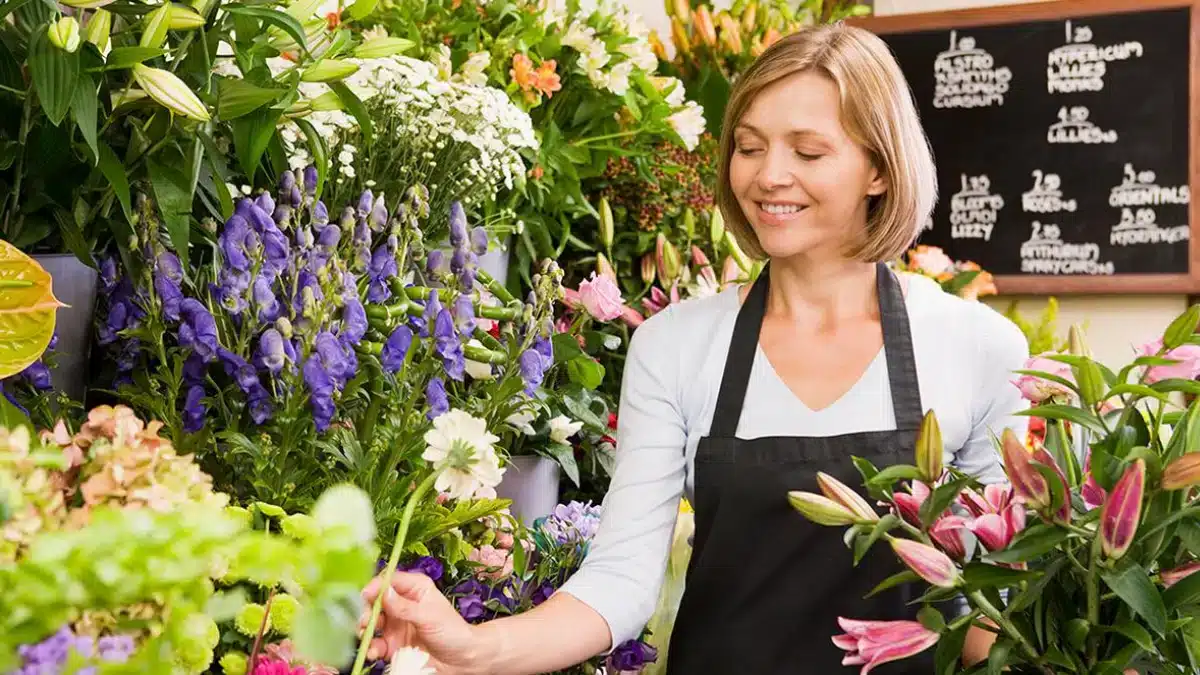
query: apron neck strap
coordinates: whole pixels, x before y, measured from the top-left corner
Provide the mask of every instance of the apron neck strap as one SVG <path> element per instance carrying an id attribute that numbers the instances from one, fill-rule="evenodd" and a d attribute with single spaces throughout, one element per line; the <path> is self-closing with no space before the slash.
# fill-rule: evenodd
<path id="1" fill-rule="evenodd" d="M 877 263 L 877 288 L 884 347 L 897 430 L 918 429 L 923 416 L 908 313 L 899 281 L 885 263 Z M 769 289 L 769 263 L 763 269 L 739 310 L 725 365 L 709 436 L 735 438 L 757 350 Z"/>

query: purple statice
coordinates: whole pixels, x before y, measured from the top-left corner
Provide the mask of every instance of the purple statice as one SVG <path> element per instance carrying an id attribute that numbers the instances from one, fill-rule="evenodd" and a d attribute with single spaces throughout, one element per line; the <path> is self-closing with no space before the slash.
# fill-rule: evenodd
<path id="1" fill-rule="evenodd" d="M 185 298 L 181 304 L 181 313 L 182 321 L 179 327 L 178 341 L 181 346 L 198 354 L 206 363 L 216 358 L 219 348 L 216 323 L 214 318 L 204 305 L 193 298 Z"/>
<path id="2" fill-rule="evenodd" d="M 633 639 L 620 644 L 611 652 L 606 660 L 606 665 L 609 670 L 615 673 L 634 673 L 639 672 L 648 664 L 657 660 L 657 651 L 654 647 L 639 640 Z"/>
<path id="3" fill-rule="evenodd" d="M 519 356 L 518 363 L 521 376 L 525 386 L 524 390 L 526 394 L 532 397 L 543 381 L 546 368 L 543 356 L 534 349 L 527 349 Z"/>
<path id="4" fill-rule="evenodd" d="M 373 252 L 367 271 L 369 283 L 366 301 L 373 303 L 382 303 L 391 297 L 389 281 L 398 275 L 397 263 L 393 252 L 387 245 L 381 245 Z"/>
<path id="5" fill-rule="evenodd" d="M 17 656 L 21 663 L 18 669 L 11 671 L 11 675 L 54 675 L 64 672 L 70 655 L 72 651 L 85 658 L 97 658 L 102 662 L 122 663 L 126 662 L 134 650 L 134 641 L 128 636 L 105 636 L 96 641 L 88 636 L 76 636 L 69 627 L 64 626 L 55 633 L 39 643 L 19 646 Z M 98 671 L 94 665 L 74 671 L 80 675 L 93 675 Z"/>
<path id="6" fill-rule="evenodd" d="M 465 374 L 465 360 L 462 344 L 454 326 L 454 321 L 449 310 L 443 309 L 437 315 L 433 332 L 435 351 L 443 359 L 443 366 L 447 376 L 456 381 L 462 382 Z"/>
<path id="7" fill-rule="evenodd" d="M 163 252 L 157 258 L 153 275 L 153 284 L 155 291 L 162 306 L 164 316 L 171 321 L 178 321 L 180 317 L 180 306 L 184 297 L 181 286 L 184 276 L 180 261 L 173 253 Z"/>
<path id="8" fill-rule="evenodd" d="M 590 542 L 597 532 L 601 520 L 602 507 L 588 502 L 571 501 L 567 504 L 558 504 L 550 515 L 541 520 L 540 527 L 543 533 L 550 539 L 560 545 L 564 545 Z"/>
<path id="9" fill-rule="evenodd" d="M 411 329 L 407 326 L 401 325 L 392 331 L 381 350 L 380 361 L 385 372 L 392 374 L 399 372 L 403 367 L 414 337 Z"/>
<path id="10" fill-rule="evenodd" d="M 450 407 L 448 397 L 443 380 L 439 377 L 432 377 L 427 385 L 425 390 L 426 402 L 429 409 L 426 414 L 428 419 L 432 420 L 449 411 Z"/>

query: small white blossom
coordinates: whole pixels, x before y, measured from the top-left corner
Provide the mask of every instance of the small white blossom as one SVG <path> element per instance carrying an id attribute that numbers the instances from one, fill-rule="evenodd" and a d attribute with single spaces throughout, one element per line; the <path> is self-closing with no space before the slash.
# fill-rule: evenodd
<path id="1" fill-rule="evenodd" d="M 454 499 L 468 498 L 481 487 L 493 487 L 499 483 L 504 471 L 500 466 L 494 445 L 500 439 L 489 432 L 485 421 L 459 409 L 453 409 L 433 419 L 433 428 L 426 432 L 424 437 L 427 447 L 422 457 L 440 470 L 433 487 L 438 491 L 447 493 Z"/>
<path id="2" fill-rule="evenodd" d="M 669 116 L 667 121 L 683 140 L 686 148 L 691 151 L 698 145 L 700 136 L 705 132 L 705 119 L 703 115 L 703 111 L 695 101 L 688 101 L 684 108 Z"/>
<path id="3" fill-rule="evenodd" d="M 560 415 L 550 420 L 549 425 L 550 426 L 549 433 L 550 440 L 557 443 L 566 443 L 568 439 L 579 431 L 582 427 L 584 423 L 573 421 L 568 417 Z"/>
<path id="4" fill-rule="evenodd" d="M 436 675 L 436 670 L 429 663 L 429 655 L 421 649 L 414 647 L 400 647 L 394 654 L 386 670 L 386 675 Z"/>

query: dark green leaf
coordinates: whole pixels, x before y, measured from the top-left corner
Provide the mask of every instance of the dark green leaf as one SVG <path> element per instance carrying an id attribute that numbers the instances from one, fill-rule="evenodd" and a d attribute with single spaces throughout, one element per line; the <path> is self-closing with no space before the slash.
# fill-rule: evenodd
<path id="1" fill-rule="evenodd" d="M 953 675 L 958 672 L 963 648 L 967 634 L 970 628 L 970 624 L 965 624 L 948 633 L 943 634 L 938 643 L 935 655 L 934 675 Z"/>
<path id="2" fill-rule="evenodd" d="M 1189 575 L 1163 591 L 1162 598 L 1168 611 L 1175 611 L 1185 606 L 1197 603 L 1200 598 L 1200 572 Z"/>
<path id="3" fill-rule="evenodd" d="M 242 79 L 224 77 L 218 79 L 218 90 L 217 103 L 218 117 L 225 121 L 233 120 L 278 100 L 285 94 L 287 90 L 279 89 L 258 87 Z"/>
<path id="4" fill-rule="evenodd" d="M 252 184 L 263 155 L 276 129 L 276 124 L 282 112 L 271 108 L 260 108 L 260 109 L 236 119 L 231 122 L 236 153 L 244 175 Z"/>
<path id="5" fill-rule="evenodd" d="M 854 560 L 854 564 L 857 565 L 870 548 L 885 534 L 898 524 L 899 520 L 894 514 L 887 514 L 882 517 L 874 524 L 869 535 L 865 537 L 858 537 L 855 542 Z"/>
<path id="6" fill-rule="evenodd" d="M 971 562 L 964 568 L 963 575 L 968 589 L 980 589 L 990 587 L 1008 587 L 1015 586 L 1019 583 L 1036 579 L 1042 575 L 1041 571 L 1027 570 L 1020 570 L 977 562 Z"/>
<path id="7" fill-rule="evenodd" d="M 1171 322 L 1164 332 L 1162 340 L 1164 349 L 1171 350 L 1183 345 L 1195 334 L 1197 325 L 1200 321 L 1200 305 L 1193 304 Z"/>
<path id="8" fill-rule="evenodd" d="M 370 114 L 360 99 L 342 82 L 328 83 L 329 88 L 336 93 L 348 112 L 355 118 L 359 125 L 359 130 L 362 135 L 364 145 L 370 145 L 373 139 L 373 125 Z"/>
<path id="9" fill-rule="evenodd" d="M 7 0 L 6 2 L 0 5 L 0 20 L 4 19 L 9 14 L 21 8 L 33 0 Z"/>
<path id="10" fill-rule="evenodd" d="M 1066 539 L 1069 533 L 1067 530 L 1043 524 L 1031 527 L 1021 532 L 1006 549 L 987 555 L 989 561 L 997 563 L 1005 563 L 1026 562 L 1036 558 L 1055 548 L 1061 542 Z"/>
<path id="11" fill-rule="evenodd" d="M 1108 391 L 1104 396 L 1105 400 L 1118 396 L 1129 394 L 1133 394 L 1139 397 L 1145 397 L 1163 401 L 1169 401 L 1168 397 L 1164 394 L 1148 386 L 1134 383 L 1119 384 Z"/>
<path id="12" fill-rule="evenodd" d="M 1007 637 L 1001 637 L 994 643 L 989 652 L 988 659 L 988 675 L 1001 675 L 1006 669 L 1013 644 Z"/>
<path id="13" fill-rule="evenodd" d="M 305 135 L 310 153 L 313 158 L 313 164 L 317 171 L 318 178 L 314 198 L 319 199 L 322 194 L 328 171 L 328 150 L 324 140 L 308 120 L 298 117 L 295 121 Z"/>
<path id="14" fill-rule="evenodd" d="M 6 170 L 14 164 L 17 157 L 21 154 L 23 147 L 21 144 L 15 141 L 0 141 L 0 171 Z"/>
<path id="15" fill-rule="evenodd" d="M 113 48 L 105 60 L 104 70 L 112 70 L 125 69 L 146 61 L 167 54 L 164 50 L 158 48 L 135 46 Z"/>
<path id="16" fill-rule="evenodd" d="M 1118 570 L 1101 570 L 1101 576 L 1108 587 L 1130 606 L 1134 611 L 1146 621 L 1150 629 L 1161 636 L 1166 634 L 1167 614 L 1163 599 L 1143 568 L 1136 563 L 1131 562 L 1124 565 Z"/>
<path id="17" fill-rule="evenodd" d="M 927 629 L 933 632 L 942 633 L 946 628 L 946 624 L 945 619 L 939 611 L 932 607 L 926 606 L 917 612 L 917 620 Z"/>
<path id="18" fill-rule="evenodd" d="M 1155 390 L 1162 392 L 1181 392 L 1189 394 L 1200 394 L 1200 382 L 1196 381 L 1179 378 L 1169 378 L 1155 382 L 1155 383 L 1149 386 Z"/>
<path id="19" fill-rule="evenodd" d="M 871 478 L 868 484 L 889 488 L 898 480 L 913 480 L 920 477 L 920 471 L 917 467 L 909 465 L 893 465 L 883 469 L 877 474 Z"/>
<path id="20" fill-rule="evenodd" d="M 920 507 L 919 514 L 921 520 L 924 525 L 929 526 L 948 509 L 965 487 L 973 480 L 969 477 L 964 477 L 949 482 L 936 488 Z"/>
<path id="21" fill-rule="evenodd" d="M 44 27 L 36 30 L 27 59 L 28 64 L 39 100 L 47 118 L 54 126 L 58 126 L 65 117 L 73 99 L 75 90 L 79 83 L 79 52 L 69 53 L 55 47 L 50 41 Z"/>
<path id="22" fill-rule="evenodd" d="M 72 215 L 60 209 L 55 209 L 54 214 L 59 227 L 59 234 L 67 248 L 81 261 L 94 267 L 95 265 L 92 255 L 92 248 L 90 244 L 85 238 L 79 225 L 77 225 Z"/>
<path id="23" fill-rule="evenodd" d="M 98 159 L 99 153 L 97 134 L 97 120 L 99 104 L 96 88 L 96 84 L 90 76 L 84 74 L 80 79 L 79 84 L 76 88 L 72 104 L 72 109 L 76 123 L 85 141 L 92 151 L 93 157 Z"/>
<path id="24" fill-rule="evenodd" d="M 107 145 L 100 142 L 98 156 L 98 167 L 110 184 L 128 222 L 133 221 L 131 201 L 130 188 L 124 165 Z"/>
<path id="25" fill-rule="evenodd" d="M 1098 433 L 1105 433 L 1105 429 L 1098 418 L 1094 415 L 1084 410 L 1070 406 L 1058 404 L 1044 404 L 1014 413 L 1021 415 L 1039 417 L 1046 419 L 1063 419 L 1078 424 Z"/>
<path id="26" fill-rule="evenodd" d="M 577 488 L 580 484 L 580 479 L 579 470 L 574 456 L 574 452 L 571 446 L 564 444 L 552 442 L 548 444 L 547 452 L 556 460 L 568 477 Z"/>
<path id="27" fill-rule="evenodd" d="M 584 355 L 584 354 L 573 334 L 565 333 L 555 333 L 551 340 L 554 355 L 556 363 L 566 363 Z"/>
<path id="28" fill-rule="evenodd" d="M 184 270 L 188 269 L 188 261 L 192 204 L 192 195 L 188 188 L 188 180 L 179 170 L 164 165 L 152 157 L 147 162 L 148 170 L 158 207 L 174 249 Z"/>
<path id="29" fill-rule="evenodd" d="M 592 357 L 586 354 L 567 362 L 567 370 L 571 381 L 593 390 L 602 385 L 604 374 L 604 367 Z"/>
<path id="30" fill-rule="evenodd" d="M 890 589 L 903 584 L 919 582 L 922 579 L 916 574 L 909 570 L 905 570 L 889 577 L 881 582 L 876 586 L 864 597 L 869 598 Z"/>
<path id="31" fill-rule="evenodd" d="M 1128 638 L 1133 642 L 1146 651 L 1152 653 L 1156 651 L 1153 638 L 1145 628 L 1133 621 L 1129 621 L 1116 625 L 1107 628 L 1108 631 L 1120 634 Z"/>
<path id="32" fill-rule="evenodd" d="M 221 6 L 222 10 L 232 14 L 260 19 L 266 23 L 278 27 L 289 35 L 304 51 L 308 51 L 306 34 L 301 23 L 294 17 L 282 11 L 258 6 L 250 6 L 236 3 Z"/>

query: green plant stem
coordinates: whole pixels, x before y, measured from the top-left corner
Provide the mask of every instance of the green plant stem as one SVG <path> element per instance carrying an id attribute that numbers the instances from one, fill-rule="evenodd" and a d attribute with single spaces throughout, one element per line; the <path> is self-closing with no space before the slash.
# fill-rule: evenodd
<path id="1" fill-rule="evenodd" d="M 1100 603 L 1098 563 L 1101 555 L 1100 537 L 1096 536 L 1093 540 L 1089 561 L 1087 581 L 1087 619 L 1090 626 L 1098 626 L 1100 617 Z M 1087 653 L 1087 663 L 1091 664 L 1095 662 L 1098 646 L 1098 640 L 1094 637 L 1088 640 Z"/>
<path id="2" fill-rule="evenodd" d="M 507 304 L 515 302 L 514 296 L 501 284 L 488 273 L 481 269 L 477 269 L 477 279 L 498 299 L 503 303 Z"/>
<path id="3" fill-rule="evenodd" d="M 15 167 L 11 204 L 4 215 L 4 232 L 10 238 L 14 237 L 14 233 L 8 231 L 11 217 L 18 212 L 19 203 L 21 194 L 27 138 L 32 125 L 33 96 L 27 96 L 23 106 L 22 118 L 19 130 L 18 144 L 20 148 Z"/>
<path id="4" fill-rule="evenodd" d="M 371 400 L 359 431 L 359 443 L 365 451 L 370 452 L 370 445 L 373 438 L 374 430 L 385 396 L 381 388 L 382 378 L 375 377 L 371 378 Z"/>
<path id="5" fill-rule="evenodd" d="M 414 513 L 416 506 L 426 491 L 430 489 L 440 472 L 435 468 L 414 490 L 406 503 L 392 548 L 371 613 L 366 624 L 353 667 L 350 675 L 360 675 L 363 671 L 368 648 L 372 639 L 382 607 L 383 599 L 391 585 L 391 581 L 403 549 L 410 522 Z"/>
<path id="6" fill-rule="evenodd" d="M 595 142 L 619 138 L 627 137 L 643 133 L 642 129 L 630 130 L 575 140 L 570 143 L 570 145 L 577 147 L 589 144 Z"/>
<path id="7" fill-rule="evenodd" d="M 966 595 L 985 616 L 1019 644 L 1034 664 L 1041 665 L 1041 658 L 1036 649 L 1029 643 L 1024 635 L 994 606 L 986 598 L 980 590 L 969 591 Z"/>
<path id="8" fill-rule="evenodd" d="M 34 282 L 28 280 L 12 279 L 0 279 L 0 289 L 15 288 L 28 288 L 33 286 Z"/>

